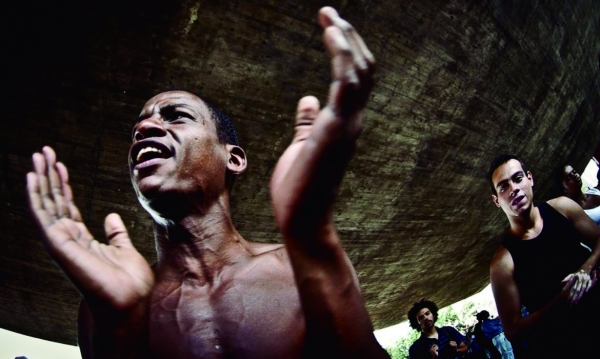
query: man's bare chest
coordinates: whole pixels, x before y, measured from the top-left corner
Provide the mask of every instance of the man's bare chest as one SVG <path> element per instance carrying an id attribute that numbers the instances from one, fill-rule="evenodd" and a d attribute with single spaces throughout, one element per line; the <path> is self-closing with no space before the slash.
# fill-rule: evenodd
<path id="1" fill-rule="evenodd" d="M 232 281 L 216 287 L 201 284 L 192 280 L 180 282 L 159 282 L 155 289 L 150 309 L 150 346 L 158 357 L 213 358 L 236 357 L 243 358 L 267 358 L 265 352 L 292 357 L 290 353 L 300 349 L 304 333 L 304 323 L 295 287 L 279 283 L 266 283 L 247 281 Z"/>

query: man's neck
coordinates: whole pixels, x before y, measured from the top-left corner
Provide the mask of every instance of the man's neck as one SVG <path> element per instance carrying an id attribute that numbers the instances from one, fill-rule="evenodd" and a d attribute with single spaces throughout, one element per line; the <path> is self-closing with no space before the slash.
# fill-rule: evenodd
<path id="1" fill-rule="evenodd" d="M 422 332 L 423 335 L 429 338 L 435 337 L 436 338 L 438 337 L 438 333 L 435 325 L 434 324 L 431 328 L 425 329 Z"/>
<path id="2" fill-rule="evenodd" d="M 540 214 L 538 207 L 532 205 L 531 209 L 519 216 L 509 216 L 510 228 L 510 233 L 515 236 L 521 239 L 526 240 L 534 238 L 538 236 L 541 231 L 543 227 L 543 220 Z"/>
<path id="3" fill-rule="evenodd" d="M 251 256 L 247 243 L 233 226 L 230 216 L 228 201 L 217 201 L 212 205 L 173 221 L 168 220 L 160 224 L 154 222 L 155 236 L 158 258 L 158 270 L 165 269 L 169 276 L 174 278 L 193 277 L 201 281 L 212 283 L 224 268 Z"/>

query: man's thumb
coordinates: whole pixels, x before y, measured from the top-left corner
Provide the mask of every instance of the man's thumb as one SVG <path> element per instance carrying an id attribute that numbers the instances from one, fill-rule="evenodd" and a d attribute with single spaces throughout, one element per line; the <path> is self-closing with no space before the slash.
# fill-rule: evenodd
<path id="1" fill-rule="evenodd" d="M 110 245 L 118 247 L 125 247 L 134 248 L 129 237 L 125 226 L 120 216 L 116 213 L 112 213 L 107 216 L 105 220 L 105 233 Z"/>

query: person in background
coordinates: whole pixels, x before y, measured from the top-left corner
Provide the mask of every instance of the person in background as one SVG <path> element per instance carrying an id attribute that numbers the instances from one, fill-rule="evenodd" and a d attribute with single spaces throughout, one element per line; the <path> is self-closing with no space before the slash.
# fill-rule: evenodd
<path id="1" fill-rule="evenodd" d="M 514 356 L 511 344 L 506 338 L 504 334 L 500 319 L 498 318 L 489 319 L 490 315 L 488 311 L 483 310 L 475 315 L 478 321 L 478 322 L 475 326 L 474 332 L 477 339 L 482 346 L 484 342 L 487 344 L 483 347 L 491 354 L 491 358 L 514 359 Z"/>
<path id="2" fill-rule="evenodd" d="M 554 176 L 555 186 L 561 194 L 569 198 L 581 206 L 584 211 L 596 224 L 600 225 L 600 191 L 597 187 L 587 188 L 584 192 L 581 176 L 571 165 L 564 165 L 557 169 Z"/>
<path id="3" fill-rule="evenodd" d="M 421 332 L 421 336 L 413 343 L 409 349 L 409 359 L 428 359 L 432 358 L 449 359 L 453 359 L 458 358 L 467 353 L 469 349 L 466 343 L 466 337 L 451 326 L 437 327 L 435 326 L 438 316 L 438 307 L 434 302 L 422 299 L 418 302 L 414 303 L 408 313 L 408 317 L 411 327 L 416 330 Z"/>
<path id="4" fill-rule="evenodd" d="M 600 321 L 600 311 L 597 306 L 599 291 L 595 287 L 595 269 L 600 259 L 600 228 L 586 215 L 578 204 L 566 197 L 560 197 L 535 205 L 533 199 L 533 176 L 520 157 L 503 153 L 491 162 L 487 178 L 491 187 L 493 203 L 506 214 L 509 225 L 503 236 L 503 240 L 490 264 L 490 279 L 499 315 L 507 338 L 512 342 L 523 340 L 533 332 L 536 336 L 535 354 L 539 358 L 578 358 L 598 355 L 595 345 L 591 345 L 598 336 L 598 331 L 587 324 Z M 522 305 L 526 307 L 530 315 L 522 317 Z M 580 241 L 592 248 L 591 252 L 580 246 Z"/>

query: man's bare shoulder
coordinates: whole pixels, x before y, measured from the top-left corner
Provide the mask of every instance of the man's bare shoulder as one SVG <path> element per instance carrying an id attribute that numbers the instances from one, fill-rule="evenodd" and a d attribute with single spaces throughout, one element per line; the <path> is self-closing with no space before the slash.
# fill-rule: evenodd
<path id="1" fill-rule="evenodd" d="M 247 242 L 247 250 L 250 252 L 251 256 L 246 264 L 237 268 L 254 278 L 257 273 L 258 277 L 265 278 L 271 276 L 286 280 L 288 278 L 293 279 L 293 273 L 287 251 L 283 244 L 270 244 L 254 242 Z M 247 271 L 245 267 L 252 268 L 252 271 Z M 243 273 L 238 273 L 239 275 Z"/>
<path id="2" fill-rule="evenodd" d="M 284 244 L 276 243 L 269 243 L 251 242 L 247 242 L 247 248 L 253 256 L 259 256 L 264 254 L 271 255 L 275 254 L 284 253 L 287 257 L 287 252 L 286 252 Z"/>
<path id="3" fill-rule="evenodd" d="M 514 266 L 513 260 L 511 255 L 507 248 L 501 245 L 496 251 L 490 265 L 490 272 L 498 271 L 511 270 Z"/>
<path id="4" fill-rule="evenodd" d="M 549 205 L 562 214 L 567 217 L 569 217 L 569 215 L 572 211 L 580 209 L 579 205 L 571 199 L 565 196 L 561 196 L 547 201 Z"/>

